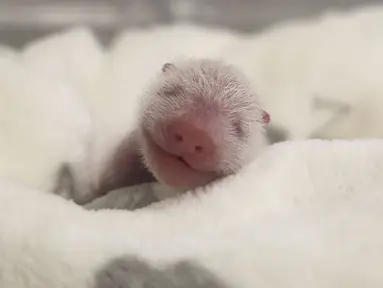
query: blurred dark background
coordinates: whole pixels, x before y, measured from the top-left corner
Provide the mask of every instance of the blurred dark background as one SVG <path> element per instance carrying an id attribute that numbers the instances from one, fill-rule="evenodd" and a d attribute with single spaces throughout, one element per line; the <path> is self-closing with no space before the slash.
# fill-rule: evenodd
<path id="1" fill-rule="evenodd" d="M 46 34 L 76 25 L 89 25 L 104 44 L 108 44 L 115 34 L 126 28 L 179 23 L 190 23 L 198 25 L 230 28 L 244 33 L 261 30 L 271 24 L 290 19 L 306 17 L 320 13 L 328 10 L 347 9 L 370 4 L 383 3 L 383 0 L 86 0 L 0 0 L 0 42 L 15 47 L 21 47 L 28 42 Z"/>

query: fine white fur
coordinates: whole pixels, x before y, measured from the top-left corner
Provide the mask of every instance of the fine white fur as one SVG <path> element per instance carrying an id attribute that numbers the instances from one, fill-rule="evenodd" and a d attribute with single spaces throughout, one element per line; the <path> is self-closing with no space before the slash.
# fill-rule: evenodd
<path id="1" fill-rule="evenodd" d="M 382 207 L 383 177 L 382 142 L 330 142 L 288 143 L 273 147 L 254 166 L 214 187 L 198 198 L 186 196 L 177 203 L 165 203 L 162 208 L 145 210 L 137 213 L 113 211 L 89 212 L 53 195 L 40 195 L 55 186 L 55 173 L 62 162 L 73 163 L 87 194 L 97 180 L 103 165 L 115 146 L 133 127 L 139 94 L 153 75 L 167 62 L 177 56 L 222 58 L 239 66 L 250 78 L 263 99 L 274 123 L 288 129 L 292 139 L 306 138 L 334 116 L 334 110 L 314 110 L 310 104 L 314 94 L 349 105 L 353 112 L 321 132 L 324 137 L 347 137 L 382 136 L 381 106 L 383 61 L 382 8 L 374 8 L 342 14 L 333 14 L 309 21 L 276 28 L 248 38 L 220 31 L 198 29 L 185 26 L 128 32 L 122 35 L 108 51 L 104 51 L 88 30 L 74 30 L 32 43 L 20 53 L 5 47 L 0 48 L 0 196 L 0 288 L 58 287 L 91 287 L 95 271 L 110 258 L 128 253 L 135 253 L 153 260 L 170 261 L 186 256 L 195 257 L 237 287 L 379 287 L 383 286 Z M 29 188 L 10 185 L 6 181 L 11 181 Z"/>
<path id="2" fill-rule="evenodd" d="M 231 174 L 255 159 L 265 145 L 265 139 L 262 120 L 263 112 L 260 97 L 243 74 L 235 67 L 224 62 L 201 58 L 196 58 L 173 62 L 171 67 L 165 72 L 160 72 L 153 84 L 143 96 L 140 114 L 140 129 L 145 129 L 149 131 L 154 139 L 159 139 L 162 144 L 166 135 L 154 129 L 155 124 L 165 120 L 170 120 L 187 114 L 201 106 L 207 105 L 216 114 L 216 122 L 208 123 L 204 117 L 194 117 L 194 121 L 213 135 L 214 141 L 217 141 L 218 154 L 221 159 L 215 170 L 219 173 L 225 175 Z M 141 141 L 145 161 L 149 167 L 154 166 L 147 147 L 145 141 Z M 237 122 L 244 133 L 236 133 L 235 128 Z"/>

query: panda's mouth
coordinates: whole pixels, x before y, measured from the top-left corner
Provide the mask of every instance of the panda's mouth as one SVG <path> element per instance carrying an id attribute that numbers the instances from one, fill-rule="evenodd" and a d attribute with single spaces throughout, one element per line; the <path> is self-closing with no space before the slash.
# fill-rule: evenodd
<path id="1" fill-rule="evenodd" d="M 191 167 L 187 161 L 185 161 L 185 159 L 181 156 L 174 156 L 179 162 L 183 163 L 183 164 L 191 169 L 198 171 L 198 170 Z"/>
<path id="2" fill-rule="evenodd" d="M 157 179 L 167 185 L 178 188 L 192 189 L 201 186 L 203 186 L 219 177 L 216 172 L 206 171 L 202 171 L 192 167 L 184 157 L 175 155 L 167 151 L 157 144 L 150 135 L 145 135 L 146 143 L 146 160 L 152 168 Z"/>

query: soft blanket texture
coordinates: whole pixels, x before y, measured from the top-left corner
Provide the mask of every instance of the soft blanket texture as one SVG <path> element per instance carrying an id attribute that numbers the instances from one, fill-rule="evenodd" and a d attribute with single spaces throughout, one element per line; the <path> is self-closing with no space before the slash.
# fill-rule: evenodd
<path id="1" fill-rule="evenodd" d="M 98 287 L 99 274 L 108 269 L 110 261 L 134 254 L 158 265 L 188 259 L 200 262 L 231 287 L 324 287 L 328 288 L 351 287 L 383 287 L 383 235 L 382 230 L 383 206 L 383 141 L 350 142 L 324 142 L 313 140 L 308 142 L 285 143 L 272 146 L 260 159 L 237 176 L 226 179 L 205 191 L 197 191 L 197 195 L 187 194 L 182 197 L 133 212 L 113 210 L 87 211 L 54 195 L 41 195 L 38 191 L 25 189 L 2 182 L 0 188 L 0 286 L 5 288 L 46 287 Z"/>
<path id="2" fill-rule="evenodd" d="M 233 287 L 383 287 L 383 234 L 381 230 L 383 222 L 383 141 L 288 142 L 270 147 L 260 159 L 240 173 L 202 191 L 171 200 L 137 211 L 88 211 L 48 192 L 55 190 L 57 173 L 62 163 L 70 163 L 81 188 L 77 199 L 86 199 L 97 181 L 102 166 L 118 143 L 133 127 L 138 97 L 146 84 L 163 63 L 179 56 L 201 56 L 224 59 L 239 66 L 253 81 L 273 118 L 273 124 L 286 129 L 291 140 L 305 139 L 313 135 L 329 138 L 379 137 L 383 134 L 381 123 L 383 52 L 383 8 L 375 7 L 342 14 L 335 13 L 270 29 L 259 35 L 245 36 L 230 32 L 182 26 L 124 32 L 109 50 L 103 49 L 87 29 L 79 28 L 38 40 L 19 52 L 5 47 L 0 49 L 0 288 L 58 287 L 103 287 L 105 273 L 115 266 L 116 261 L 129 262 L 126 255 L 141 256 L 157 267 L 185 259 L 191 259 Z"/>

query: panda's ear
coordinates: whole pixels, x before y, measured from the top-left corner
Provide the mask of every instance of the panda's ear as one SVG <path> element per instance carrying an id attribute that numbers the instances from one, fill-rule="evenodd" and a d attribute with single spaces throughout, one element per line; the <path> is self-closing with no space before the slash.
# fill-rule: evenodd
<path id="1" fill-rule="evenodd" d="M 171 69 L 175 68 L 175 65 L 171 63 L 165 63 L 162 68 L 162 71 L 165 72 L 169 71 Z"/>
<path id="2" fill-rule="evenodd" d="M 269 124 L 270 120 L 270 116 L 268 112 L 264 110 L 262 110 L 262 124 L 265 126 Z"/>

